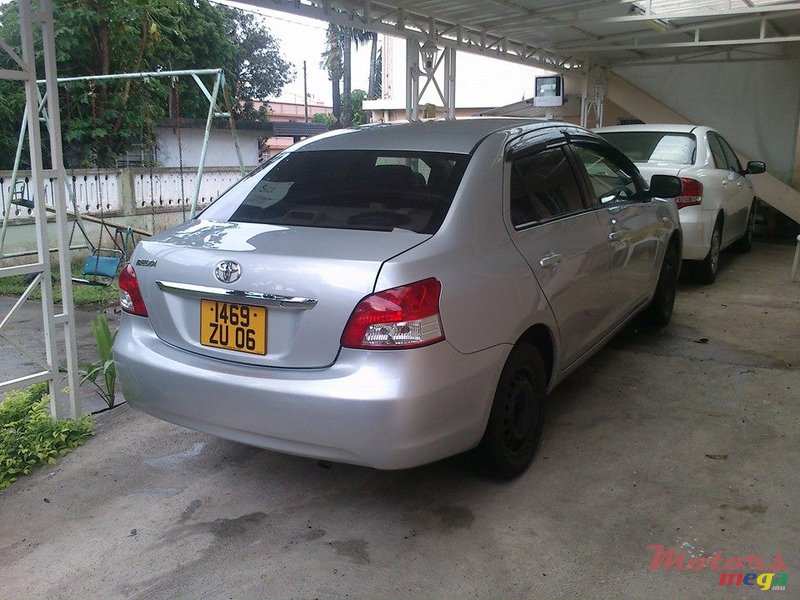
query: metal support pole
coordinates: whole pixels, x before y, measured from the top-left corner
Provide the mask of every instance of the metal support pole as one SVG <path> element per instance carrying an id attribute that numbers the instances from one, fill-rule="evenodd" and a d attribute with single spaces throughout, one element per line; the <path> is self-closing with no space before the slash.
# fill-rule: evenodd
<path id="1" fill-rule="evenodd" d="M 43 325 L 46 359 L 46 372 L 49 385 L 51 415 L 59 419 L 63 414 L 59 389 L 55 381 L 57 369 L 55 314 L 50 273 L 49 242 L 44 186 L 44 176 L 40 123 L 38 117 L 39 95 L 36 80 L 35 56 L 31 2 L 26 0 L 19 2 L 20 28 L 22 47 L 22 58 L 28 69 L 28 78 L 25 82 L 26 111 L 32 175 L 31 182 L 35 189 L 33 197 L 37 247 L 37 255 L 40 271 L 43 275 L 41 285 Z M 47 14 L 43 8 L 42 15 Z"/>
<path id="2" fill-rule="evenodd" d="M 305 59 L 303 62 L 303 74 L 304 96 L 304 122 L 308 124 L 308 103 L 307 80 L 307 65 Z"/>
<path id="3" fill-rule="evenodd" d="M 51 169 L 58 174 L 52 185 L 56 218 L 58 257 L 62 295 L 62 312 L 57 318 L 62 325 L 65 346 L 69 408 L 69 416 L 75 420 L 81 413 L 77 392 L 79 384 L 71 272 L 65 188 L 66 182 L 66 174 L 63 164 L 61 127 L 57 75 L 56 56 L 52 0 L 41 0 L 42 32 L 46 86 L 47 114 L 47 122 L 49 129 Z M 40 249 L 42 257 L 48 256 L 49 244 Z M 37 204 L 46 210 L 42 194 Z M 50 280 L 49 273 L 45 273 L 44 278 Z M 38 87 L 34 82 L 33 86 L 38 94 Z M 46 228 L 46 214 L 44 219 Z"/>
<path id="4" fill-rule="evenodd" d="M 409 121 L 416 121 L 419 117 L 419 79 L 421 72 L 419 66 L 420 50 L 418 42 L 412 39 L 406 39 L 406 119 Z"/>
<path id="5" fill-rule="evenodd" d="M 799 269 L 800 267 L 800 234 L 797 237 L 797 244 L 793 262 L 792 273 L 792 282 L 797 282 L 800 275 Z"/>
<path id="6" fill-rule="evenodd" d="M 225 102 L 228 115 L 230 128 L 233 139 L 239 167 L 240 173 L 243 177 L 246 173 L 240 146 L 240 142 L 235 122 L 232 101 L 230 97 L 229 91 L 224 81 L 224 75 L 222 75 L 223 80 L 222 83 L 223 98 Z"/>
<path id="7" fill-rule="evenodd" d="M 27 110 L 23 116 L 18 138 L 18 142 L 16 150 L 15 157 L 10 184 L 10 192 L 4 206 L 4 213 L 3 220 L 0 232 L 0 258 L 4 256 L 4 246 L 10 217 L 11 201 L 16 184 L 18 170 L 21 159 L 22 148 L 23 148 L 27 126 Z"/>
<path id="8" fill-rule="evenodd" d="M 446 119 L 451 120 L 455 120 L 455 94 L 456 72 L 456 50 L 448 47 L 444 49 L 444 69 L 445 81 L 444 98 L 446 115 Z"/>
<path id="9" fill-rule="evenodd" d="M 590 102 L 588 96 L 588 89 L 590 72 L 590 68 L 588 62 L 584 62 L 582 69 L 583 72 L 581 88 L 581 114 L 580 125 L 587 128 L 589 107 Z"/>
<path id="10" fill-rule="evenodd" d="M 218 95 L 222 78 L 222 73 L 218 72 L 215 81 L 210 101 L 203 142 L 199 162 L 194 192 L 193 194 L 190 213 L 190 218 L 195 218 L 204 169 L 210 134 Z"/>

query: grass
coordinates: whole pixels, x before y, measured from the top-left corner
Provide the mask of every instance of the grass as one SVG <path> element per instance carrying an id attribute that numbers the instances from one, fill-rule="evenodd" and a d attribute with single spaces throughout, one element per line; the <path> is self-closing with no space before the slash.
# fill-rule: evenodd
<path id="1" fill-rule="evenodd" d="M 0 490 L 10 485 L 19 477 L 29 473 L 36 465 L 55 463 L 57 458 L 80 446 L 91 433 L 92 425 L 91 417 L 86 416 L 76 420 L 66 419 L 54 420 L 50 417 L 48 387 L 47 383 L 40 383 L 23 390 L 18 390 L 8 393 L 0 404 Z"/>
<path id="2" fill-rule="evenodd" d="M 96 286 L 77 283 L 73 283 L 73 299 L 75 305 L 108 305 L 115 304 L 118 300 L 118 289 L 115 281 L 109 286 Z M 23 275 L 0 278 L 0 295 L 20 296 L 28 286 L 28 276 Z M 58 270 L 53 268 L 52 275 L 54 302 L 60 303 L 62 298 Z M 80 266 L 74 265 L 71 272 L 74 277 L 83 277 Z M 29 298 L 34 299 L 41 299 L 41 287 L 37 286 Z"/>

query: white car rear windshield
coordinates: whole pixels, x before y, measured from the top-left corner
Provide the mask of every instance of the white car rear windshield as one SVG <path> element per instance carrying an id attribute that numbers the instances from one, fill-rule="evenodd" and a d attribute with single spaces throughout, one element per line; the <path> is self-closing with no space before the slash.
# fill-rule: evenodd
<path id="1" fill-rule="evenodd" d="M 604 138 L 623 152 L 634 162 L 641 163 L 669 163 L 685 165 L 693 164 L 695 159 L 696 145 L 696 137 L 692 134 L 665 132 L 632 131 L 630 132 L 610 132 L 601 134 Z"/>
<path id="2" fill-rule="evenodd" d="M 204 212 L 204 218 L 225 221 L 380 231 L 390 231 L 396 228 L 422 233 L 435 233 L 446 216 L 470 156 L 438 153 L 359 150 L 309 151 L 283 152 L 229 190 Z"/>

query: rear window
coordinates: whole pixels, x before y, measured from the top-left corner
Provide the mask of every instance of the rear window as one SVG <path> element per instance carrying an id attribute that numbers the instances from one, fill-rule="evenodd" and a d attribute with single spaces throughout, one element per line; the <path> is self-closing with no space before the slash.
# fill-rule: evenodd
<path id="1" fill-rule="evenodd" d="M 204 212 L 204 218 L 223 221 L 379 231 L 390 231 L 396 228 L 431 234 L 437 231 L 448 211 L 469 159 L 468 155 L 419 152 L 337 150 L 333 151 L 303 151 L 283 153 L 233 187 Z"/>
<path id="2" fill-rule="evenodd" d="M 601 134 L 604 138 L 628 156 L 633 162 L 646 163 L 651 162 L 689 165 L 695 163 L 696 139 L 693 134 L 688 134 L 665 132 L 610 132 Z"/>

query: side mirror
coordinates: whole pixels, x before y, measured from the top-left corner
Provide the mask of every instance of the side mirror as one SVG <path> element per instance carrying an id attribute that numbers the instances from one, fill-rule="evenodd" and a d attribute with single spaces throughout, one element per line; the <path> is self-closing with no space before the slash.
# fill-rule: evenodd
<path id="1" fill-rule="evenodd" d="M 745 174 L 760 174 L 766 172 L 766 164 L 762 161 L 748 161 L 745 171 Z"/>
<path id="2" fill-rule="evenodd" d="M 656 174 L 652 176 L 648 193 L 649 197 L 666 198 L 674 198 L 681 195 L 682 187 L 682 183 L 680 178 L 676 176 Z"/>

